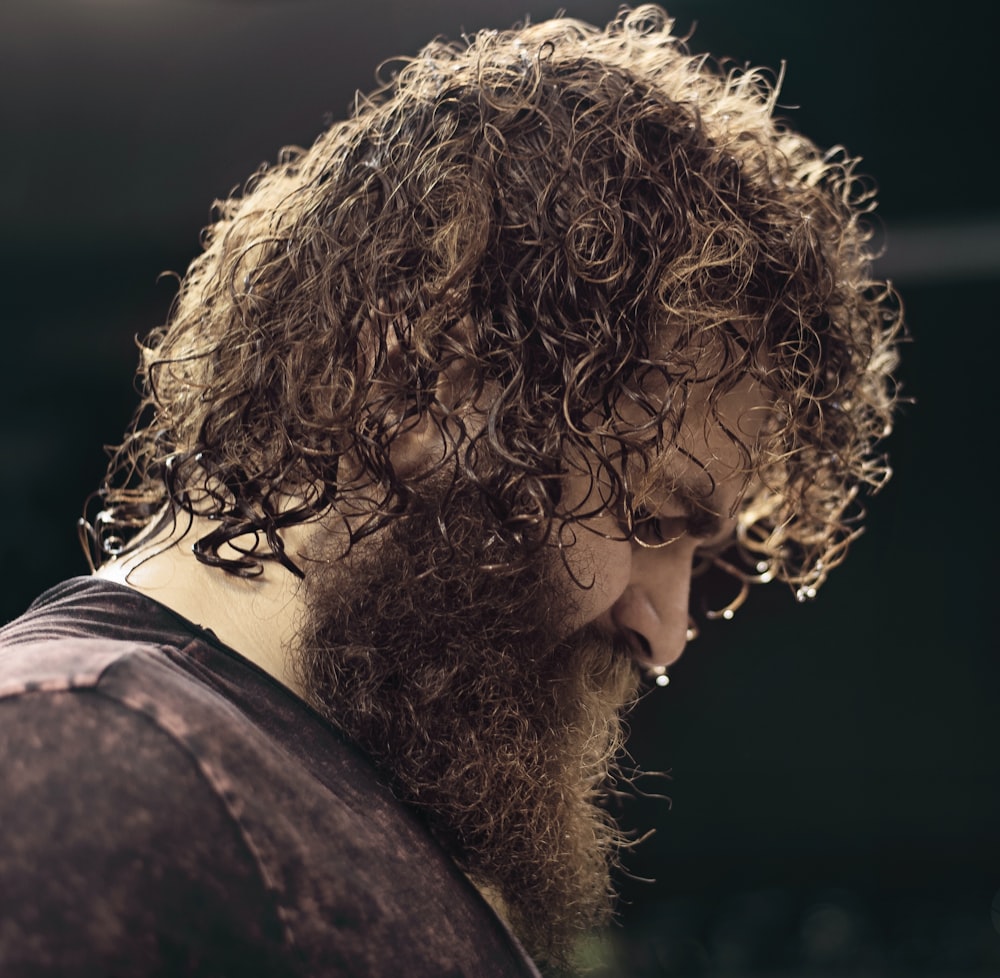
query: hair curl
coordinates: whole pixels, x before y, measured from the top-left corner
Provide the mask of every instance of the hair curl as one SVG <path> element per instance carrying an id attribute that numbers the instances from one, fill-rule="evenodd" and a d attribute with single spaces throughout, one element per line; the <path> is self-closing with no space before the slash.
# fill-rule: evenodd
<path id="1" fill-rule="evenodd" d="M 764 73 L 692 56 L 662 9 L 645 6 L 621 12 L 604 30 L 565 18 L 428 46 L 397 69 L 307 150 L 287 149 L 219 209 L 184 279 L 166 325 L 145 341 L 140 371 L 145 399 L 128 436 L 112 457 L 93 536 L 98 562 L 121 551 L 158 513 L 208 515 L 215 528 L 194 546 L 200 559 L 240 574 L 258 573 L 265 558 L 286 562 L 280 530 L 327 512 L 366 515 L 353 540 L 402 513 L 420 481 L 396 471 L 390 447 L 417 418 L 433 417 L 452 448 L 438 465 L 477 485 L 494 528 L 534 547 L 552 539 L 554 519 L 564 526 L 590 514 L 568 510 L 559 493 L 568 457 L 586 457 L 605 506 L 623 506 L 633 527 L 635 476 L 649 474 L 674 450 L 690 386 L 712 378 L 711 419 L 720 396 L 749 375 L 771 401 L 770 421 L 754 444 L 729 430 L 745 461 L 748 486 L 739 517 L 739 545 L 747 561 L 768 560 L 769 573 L 810 594 L 841 559 L 860 522 L 859 488 L 878 488 L 890 471 L 875 445 L 890 429 L 901 310 L 891 286 L 871 278 L 873 191 L 841 149 L 825 153 L 773 117 L 778 86 Z M 257 542 L 237 558 L 220 557 L 219 547 L 249 533 Z M 653 377 L 667 384 L 669 398 L 649 394 Z M 480 425 L 465 427 L 471 407 L 486 413 Z M 462 377 L 442 396 L 442 377 Z"/>

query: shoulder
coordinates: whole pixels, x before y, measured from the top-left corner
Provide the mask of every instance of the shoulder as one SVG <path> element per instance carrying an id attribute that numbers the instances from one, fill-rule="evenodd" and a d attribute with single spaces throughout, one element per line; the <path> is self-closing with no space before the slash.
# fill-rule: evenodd
<path id="1" fill-rule="evenodd" d="M 0 700 L 0 781 L 0 818 L 5 842 L 0 848 L 0 920 L 0 972 L 14 976 L 42 973 L 144 975 L 163 972 L 193 974 L 295 972 L 287 959 L 287 943 L 275 902 L 262 881 L 256 861 L 228 811 L 176 738 L 143 714 L 99 692 L 102 675 L 125 651 L 46 644 L 22 647 L 34 660 L 15 689 L 9 681 Z"/>
<path id="2" fill-rule="evenodd" d="M 368 761 L 294 696 L 281 694 L 252 672 L 240 676 L 252 693 L 227 696 L 178 651 L 154 644 L 98 638 L 65 637 L 26 642 L 0 651 L 0 779 L 9 789 L 0 800 L 0 823 L 15 844 L 0 861 L 0 877 L 15 882 L 0 899 L 0 920 L 10 911 L 53 923 L 42 931 L 36 953 L 55 954 L 64 935 L 67 951 L 97 944 L 117 954 L 118 941 L 99 929 L 108 921 L 162 943 L 164 928 L 179 927 L 207 951 L 250 949 L 253 968 L 230 963 L 215 972 L 296 974 L 300 967 L 323 974 L 516 976 L 535 974 L 503 928 L 416 817 L 380 781 Z M 64 920 L 75 906 L 92 915 L 69 926 Z M 122 942 L 136 961 L 154 952 Z M 0 972 L 18 975 L 0 947 Z M 191 950 L 191 941 L 178 936 L 179 948 Z M 111 967 L 113 973 L 145 974 Z"/>

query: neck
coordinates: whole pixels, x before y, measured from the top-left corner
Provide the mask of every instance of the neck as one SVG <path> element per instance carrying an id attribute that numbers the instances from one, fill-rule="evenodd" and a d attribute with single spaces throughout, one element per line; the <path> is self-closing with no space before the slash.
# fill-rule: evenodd
<path id="1" fill-rule="evenodd" d="M 184 524 L 142 541 L 137 547 L 99 567 L 96 575 L 129 586 L 166 606 L 196 624 L 212 630 L 216 636 L 298 694 L 302 693 L 294 676 L 290 654 L 299 617 L 304 609 L 300 580 L 274 561 L 264 561 L 261 575 L 244 579 L 198 562 L 191 550 L 191 543 L 212 529 L 212 523 L 196 517 L 190 525 Z M 302 551 L 317 528 L 315 524 L 283 530 L 287 549 L 294 560 Z"/>

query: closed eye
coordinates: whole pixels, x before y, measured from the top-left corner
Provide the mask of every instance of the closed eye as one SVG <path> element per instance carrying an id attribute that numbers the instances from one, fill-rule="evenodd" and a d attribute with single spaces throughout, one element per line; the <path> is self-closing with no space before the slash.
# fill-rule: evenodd
<path id="1" fill-rule="evenodd" d="M 690 531 L 690 518 L 687 514 L 679 515 L 661 515 L 653 514 L 639 507 L 634 513 L 634 524 L 633 537 L 640 545 L 651 546 L 663 546 L 678 540 Z"/>
<path id="2" fill-rule="evenodd" d="M 733 542 L 734 528 L 733 521 L 724 520 L 711 511 L 695 506 L 681 513 L 654 513 L 643 507 L 636 507 L 633 516 L 633 528 L 632 537 L 643 547 L 663 547 L 686 536 L 705 541 L 699 547 L 699 551 L 708 554 L 718 553 L 728 548 Z"/>

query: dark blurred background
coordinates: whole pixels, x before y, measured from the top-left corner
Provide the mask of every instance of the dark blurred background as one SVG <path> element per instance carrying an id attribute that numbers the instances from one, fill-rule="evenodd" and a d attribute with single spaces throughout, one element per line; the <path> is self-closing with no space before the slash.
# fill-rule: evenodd
<path id="1" fill-rule="evenodd" d="M 994 293 L 1000 281 L 1000 203 L 997 192 L 995 65 L 998 5 L 963 0 L 935 7 L 877 0 L 831 3 L 682 0 L 670 8 L 694 50 L 775 67 L 787 60 L 781 113 L 825 147 L 843 142 L 878 181 L 888 251 L 880 266 L 904 294 L 913 341 L 904 351 L 905 407 L 890 445 L 897 477 L 870 505 L 870 529 L 813 604 L 799 607 L 781 586 L 760 590 L 734 622 L 708 627 L 672 673 L 672 685 L 647 699 L 633 717 L 632 753 L 643 768 L 670 772 L 671 780 L 641 785 L 671 798 L 625 803 L 622 817 L 638 832 L 654 825 L 657 833 L 629 857 L 620 925 L 587 952 L 599 976 L 651 975 L 1000 975 L 1000 781 L 998 775 L 1000 665 L 989 633 L 996 553 L 992 407 L 998 346 Z M 195 0 L 5 0 L 0 15 L 0 186 L 3 359 L 0 409 L 1 619 L 13 617 L 46 586 L 85 570 L 74 522 L 103 472 L 102 445 L 118 440 L 133 408 L 134 337 L 163 322 L 175 287 L 158 274 L 187 267 L 213 199 L 226 194 L 286 143 L 309 144 L 328 119 L 343 116 L 356 88 L 371 88 L 377 62 L 416 51 L 428 38 L 551 16 L 559 0 L 368 0 L 364 3 Z M 569 15 L 603 23 L 617 10 L 613 0 L 563 0 Z"/>

